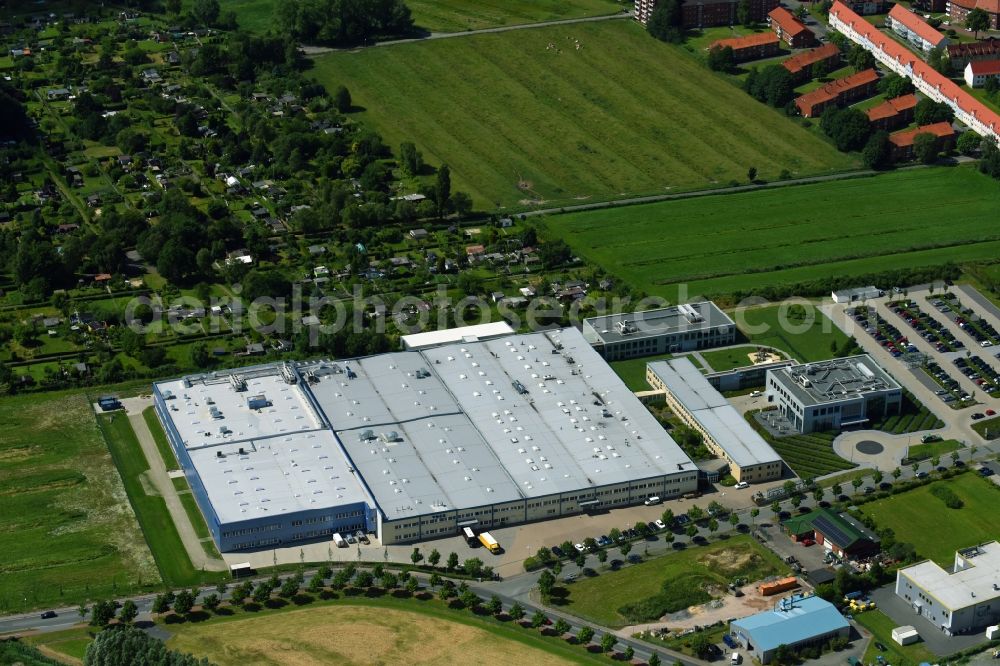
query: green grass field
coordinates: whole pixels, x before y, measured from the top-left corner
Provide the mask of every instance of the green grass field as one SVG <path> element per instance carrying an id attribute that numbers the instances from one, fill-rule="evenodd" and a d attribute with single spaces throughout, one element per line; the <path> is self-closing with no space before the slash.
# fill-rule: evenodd
<path id="1" fill-rule="evenodd" d="M 832 442 L 835 435 L 831 433 L 808 433 L 775 438 L 765 434 L 765 438 L 794 472 L 802 478 L 814 478 L 827 475 L 835 472 L 854 468 L 855 464 L 842 458 L 833 451 Z"/>
<path id="2" fill-rule="evenodd" d="M 962 448 L 962 443 L 956 440 L 945 440 L 943 441 L 918 444 L 908 447 L 908 451 L 907 456 L 912 460 L 924 460 L 945 455 Z"/>
<path id="3" fill-rule="evenodd" d="M 847 336 L 819 310 L 807 305 L 801 308 L 787 307 L 779 305 L 758 308 L 738 309 L 732 315 L 737 327 L 753 344 L 776 348 L 785 352 L 801 362 L 810 362 L 831 359 L 834 355 L 834 347 L 841 348 L 847 341 Z"/>
<path id="4" fill-rule="evenodd" d="M 977 474 L 967 473 L 947 480 L 943 480 L 888 498 L 863 505 L 861 511 L 872 517 L 879 526 L 892 528 L 897 540 L 913 544 L 918 554 L 946 567 L 953 562 L 955 550 L 995 539 L 1000 532 L 1000 520 L 995 509 L 999 496 L 997 487 Z M 940 484 L 948 485 L 965 504 L 961 509 L 949 509 L 944 502 L 931 494 L 931 488 Z"/>
<path id="5" fill-rule="evenodd" d="M 739 347 L 710 351 L 704 351 L 700 352 L 701 355 L 710 366 L 713 372 L 720 372 L 751 365 L 752 363 L 748 355 L 755 352 L 757 348 L 756 346 L 744 346 Z"/>
<path id="6" fill-rule="evenodd" d="M 755 542 L 749 536 L 741 535 L 716 542 L 704 547 L 691 547 L 615 571 L 606 572 L 594 577 L 581 579 L 567 586 L 569 593 L 566 610 L 574 615 L 611 627 L 623 627 L 628 621 L 617 609 L 658 593 L 665 582 L 678 583 L 687 589 L 673 591 L 679 594 L 685 592 L 692 594 L 691 598 L 706 602 L 712 595 L 705 592 L 704 586 L 720 587 L 724 590 L 733 577 L 747 577 L 751 581 L 788 571 L 787 567 L 772 553 Z"/>
<path id="7" fill-rule="evenodd" d="M 81 393 L 52 393 L 41 395 L 8 397 L 0 400 L 0 535 L 0 614 L 53 605 L 72 605 L 87 600 L 118 594 L 147 592 L 159 585 L 160 577 L 103 440 L 86 397 Z"/>
<path id="8" fill-rule="evenodd" d="M 620 13 L 625 5 L 613 0 L 408 0 L 407 4 L 411 9 L 416 27 L 435 32 L 454 32 L 504 26 Z"/>
<path id="9" fill-rule="evenodd" d="M 156 443 L 159 452 L 168 470 L 180 469 L 180 467 L 175 454 L 171 448 L 161 425 L 156 415 L 154 407 L 151 406 L 143 410 L 143 417 Z"/>
<path id="10" fill-rule="evenodd" d="M 411 10 L 416 28 L 432 32 L 455 32 L 513 25 L 620 13 L 625 5 L 613 0 L 408 0 L 407 5 Z M 236 12 L 239 26 L 250 31 L 263 33 L 275 27 L 275 9 L 279 0 L 221 0 L 220 4 L 223 11 L 231 10 Z"/>
<path id="11" fill-rule="evenodd" d="M 854 619 L 873 634 L 875 639 L 869 644 L 861 661 L 866 664 L 875 664 L 878 656 L 885 658 L 886 663 L 901 666 L 916 666 L 922 663 L 935 663 L 940 660 L 934 653 L 930 652 L 922 641 L 906 646 L 901 646 L 892 639 L 892 630 L 899 625 L 879 610 L 872 610 L 854 614 Z M 886 648 L 885 652 L 880 651 L 873 645 L 876 641 L 881 642 Z"/>
<path id="12" fill-rule="evenodd" d="M 981 436 L 988 441 L 1000 437 L 1000 416 L 999 416 L 977 421 L 972 424 L 972 428 Z"/>
<path id="13" fill-rule="evenodd" d="M 783 168 L 797 174 L 846 170 L 856 162 L 776 111 L 758 103 L 683 50 L 651 39 L 635 21 L 619 20 L 545 28 L 331 54 L 318 58 L 313 73 L 330 89 L 342 84 L 350 88 L 354 104 L 366 110 L 352 115 L 379 131 L 394 149 L 403 141 L 415 142 L 429 164 L 451 166 L 453 190 L 469 191 L 479 207 L 573 204 L 584 201 L 725 185 L 733 179 L 745 182 L 749 166 L 756 166 L 761 178 L 775 178 Z"/>
<path id="14" fill-rule="evenodd" d="M 1000 191 L 994 181 L 968 167 L 896 171 L 881 176 L 733 195 L 717 196 L 554 216 L 544 221 L 550 235 L 566 239 L 578 254 L 640 290 L 675 300 L 678 284 L 686 283 L 688 295 L 712 295 L 925 265 L 994 259 L 1000 251 L 1000 237 L 992 225 L 1000 199 Z M 950 220 L 946 228 L 940 224 L 943 218 Z"/>
<path id="15" fill-rule="evenodd" d="M 646 376 L 646 367 L 649 362 L 673 358 L 674 354 L 663 354 L 610 362 L 609 364 L 618 376 L 623 380 L 630 390 L 634 392 L 652 390 L 645 378 Z"/>
<path id="16" fill-rule="evenodd" d="M 129 497 L 164 582 L 169 586 L 178 587 L 216 581 L 221 576 L 197 571 L 193 566 L 162 497 L 146 494 L 142 477 L 148 472 L 149 466 L 127 417 L 123 414 L 112 414 L 99 417 L 115 463 L 118 467 Z"/>

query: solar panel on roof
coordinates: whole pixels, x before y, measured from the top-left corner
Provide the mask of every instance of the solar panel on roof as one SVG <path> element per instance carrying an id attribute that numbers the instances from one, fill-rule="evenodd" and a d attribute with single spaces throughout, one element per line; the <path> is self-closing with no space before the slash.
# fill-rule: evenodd
<path id="1" fill-rule="evenodd" d="M 828 517 L 821 516 L 813 521 L 813 527 L 829 539 L 842 547 L 846 547 L 853 543 L 855 539 L 850 538 L 846 533 L 831 521 Z"/>

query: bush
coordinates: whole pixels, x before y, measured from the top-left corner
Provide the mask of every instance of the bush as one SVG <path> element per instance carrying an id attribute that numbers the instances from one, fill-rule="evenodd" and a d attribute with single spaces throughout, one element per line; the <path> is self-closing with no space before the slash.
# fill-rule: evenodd
<path id="1" fill-rule="evenodd" d="M 932 494 L 942 500 L 948 508 L 955 509 L 960 509 L 964 506 L 964 502 L 958 497 L 950 487 L 943 485 L 936 485 L 931 490 L 931 494 Z"/>

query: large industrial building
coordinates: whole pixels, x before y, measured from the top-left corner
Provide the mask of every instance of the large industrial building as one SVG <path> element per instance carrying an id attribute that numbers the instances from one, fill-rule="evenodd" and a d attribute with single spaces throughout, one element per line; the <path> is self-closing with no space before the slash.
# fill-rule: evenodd
<path id="1" fill-rule="evenodd" d="M 821 646 L 833 638 L 850 636 L 850 625 L 832 604 L 816 596 L 794 596 L 779 600 L 773 609 L 730 622 L 730 631 L 751 653 L 763 665 L 771 662 L 779 646 L 784 645 L 794 651 L 813 645 Z"/>
<path id="2" fill-rule="evenodd" d="M 706 446 L 714 453 L 728 462 L 731 474 L 739 481 L 758 483 L 782 478 L 783 460 L 758 433 L 754 431 L 742 416 L 709 382 L 687 357 L 647 363 L 647 381 L 653 387 L 664 391 L 667 405 L 688 425 L 702 434 Z"/>
<path id="3" fill-rule="evenodd" d="M 777 404 L 780 415 L 789 421 L 794 429 L 802 433 L 865 425 L 901 410 L 902 392 L 900 385 L 867 354 L 770 370 L 767 374 L 766 391 L 769 402 Z"/>
<path id="4" fill-rule="evenodd" d="M 734 322 L 711 301 L 693 303 L 639 312 L 606 315 L 585 319 L 582 326 L 583 335 L 605 359 L 610 361 L 659 354 L 689 351 L 734 344 L 736 339 L 736 327 Z"/>
<path id="5" fill-rule="evenodd" d="M 898 570 L 895 593 L 910 604 L 914 612 L 928 620 L 948 635 L 967 634 L 1000 623 L 1000 544 L 994 541 L 957 551 L 952 569 L 947 571 L 932 561 L 926 561 Z"/>
<path id="6" fill-rule="evenodd" d="M 154 384 L 154 404 L 220 551 L 261 548 L 359 530 L 374 532 L 384 545 L 448 536 L 464 525 L 484 529 L 642 502 L 652 495 L 669 498 L 697 489 L 697 468 L 575 328 L 462 342 L 348 360 L 272 364 L 186 377 Z"/>

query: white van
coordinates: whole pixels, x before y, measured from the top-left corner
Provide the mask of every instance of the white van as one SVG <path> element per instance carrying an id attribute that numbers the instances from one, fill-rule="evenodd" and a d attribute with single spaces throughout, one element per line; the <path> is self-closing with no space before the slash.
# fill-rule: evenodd
<path id="1" fill-rule="evenodd" d="M 656 505 L 661 503 L 661 498 L 658 496 L 651 496 L 644 501 L 644 505 L 649 506 Z"/>
<path id="2" fill-rule="evenodd" d="M 346 548 L 348 545 L 347 541 L 343 538 L 341 534 L 337 533 L 334 533 L 332 538 L 337 547 Z"/>
<path id="3" fill-rule="evenodd" d="M 733 652 L 731 656 L 731 666 L 738 666 L 741 662 L 741 655 L 737 652 Z"/>

